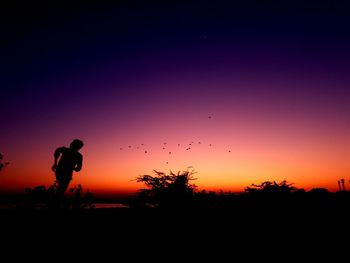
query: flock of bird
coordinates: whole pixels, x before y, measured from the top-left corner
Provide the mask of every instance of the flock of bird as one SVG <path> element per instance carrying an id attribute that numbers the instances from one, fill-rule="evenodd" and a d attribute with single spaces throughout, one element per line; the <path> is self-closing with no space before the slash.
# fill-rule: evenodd
<path id="1" fill-rule="evenodd" d="M 144 144 L 143 143 L 134 147 L 130 145 L 127 147 L 120 147 L 120 150 L 136 148 L 138 150 L 142 148 L 143 148 Z M 195 144 L 194 140 L 187 145 L 185 150 L 188 151 L 192 149 L 191 146 L 192 148 Z M 167 142 L 164 142 L 162 146 L 161 146 L 163 150 L 167 150 Z M 146 154 L 149 153 L 149 150 L 144 150 L 145 155 Z M 179 147 L 182 145 L 179 143 L 176 145 Z M 199 141 L 198 144 L 200 145 L 203 143 Z M 209 147 L 212 147 L 212 144 L 208 144 Z M 169 151 L 168 154 L 172 154 L 172 151 Z M 230 153 L 230 150 L 229 151 Z"/>
<path id="2" fill-rule="evenodd" d="M 146 154 L 150 153 L 149 149 L 145 149 L 145 145 L 146 144 L 142 143 L 136 146 L 129 145 L 126 147 L 120 147 L 119 150 L 122 151 L 127 149 L 131 150 L 132 149 L 141 150 Z M 181 146 L 186 146 L 183 148 L 185 151 L 189 151 L 196 145 L 206 145 L 200 141 L 196 141 L 198 142 L 192 141 L 191 142 L 187 144 L 183 144 L 177 143 L 177 147 L 181 149 Z M 168 149 L 168 144 L 167 142 L 163 142 L 163 144 L 159 146 L 165 151 Z M 213 144 L 209 143 L 207 145 L 209 148 L 213 146 Z M 170 155 L 174 152 L 172 151 L 168 151 L 168 155 Z M 213 117 L 209 116 L 208 115 L 208 119 L 210 119 Z M 227 150 L 228 153 L 231 153 L 231 150 Z M 169 164 L 168 160 L 165 164 Z"/>

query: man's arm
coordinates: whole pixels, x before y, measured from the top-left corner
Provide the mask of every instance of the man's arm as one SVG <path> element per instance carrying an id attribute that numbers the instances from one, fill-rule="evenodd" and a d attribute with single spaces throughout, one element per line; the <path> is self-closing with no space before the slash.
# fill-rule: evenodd
<path id="1" fill-rule="evenodd" d="M 57 163 L 60 156 L 62 152 L 63 147 L 59 147 L 61 148 L 57 148 L 54 153 L 54 163 L 52 167 L 52 171 L 54 171 L 55 172 L 57 167 Z"/>
<path id="2" fill-rule="evenodd" d="M 82 163 L 83 159 L 82 155 L 79 154 L 79 157 L 78 157 L 76 165 L 74 169 L 77 173 L 78 172 L 82 169 Z"/>

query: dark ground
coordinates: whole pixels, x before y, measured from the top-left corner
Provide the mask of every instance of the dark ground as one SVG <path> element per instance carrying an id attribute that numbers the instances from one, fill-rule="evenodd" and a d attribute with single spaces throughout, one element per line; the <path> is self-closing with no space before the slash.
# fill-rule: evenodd
<path id="1" fill-rule="evenodd" d="M 1 210 L 0 215 L 2 228 L 3 252 L 15 251 L 10 253 L 12 259 L 23 255 L 22 251 L 26 251 L 28 258 L 43 257 L 42 253 L 47 253 L 52 257 L 72 257 L 87 260 L 94 255 L 101 259 L 113 258 L 117 261 L 130 261 L 134 258 L 141 258 L 151 260 L 174 261 L 190 259 L 205 260 L 211 257 L 218 259 L 230 257 L 232 262 L 244 257 L 252 260 L 256 257 L 276 260 L 284 262 L 294 259 L 314 259 L 325 254 L 331 256 L 335 259 L 346 255 L 349 247 L 349 227 L 350 217 L 345 209 L 338 207 L 291 208 L 269 209 L 258 207 L 251 208 L 245 207 L 234 210 L 230 209 L 161 210 L 151 209 L 132 209 L 128 208 L 110 209 L 62 210 Z M 120 260 L 124 256 L 129 260 Z"/>

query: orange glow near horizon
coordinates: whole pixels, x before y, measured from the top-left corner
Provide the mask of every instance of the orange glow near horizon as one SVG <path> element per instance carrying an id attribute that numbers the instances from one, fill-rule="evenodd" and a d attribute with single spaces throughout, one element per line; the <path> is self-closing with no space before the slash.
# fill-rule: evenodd
<path id="1" fill-rule="evenodd" d="M 82 171 L 74 173 L 70 187 L 81 183 L 83 189 L 98 194 L 131 194 L 145 186 L 134 180 L 141 175 L 153 175 L 155 170 L 165 173 L 183 171 L 190 167 L 196 171 L 194 184 L 198 186 L 198 190 L 242 192 L 248 186 L 266 181 L 286 181 L 306 190 L 325 188 L 333 192 L 338 190 L 338 180 L 344 179 L 346 189 L 350 190 L 350 64 L 348 14 L 341 5 L 308 3 L 301 5 L 279 4 L 229 3 L 175 4 L 131 4 L 127 1 L 119 1 L 110 5 L 40 5 L 33 4 L 8 6 L 3 24 L 7 26 L 2 35 L 4 47 L 2 74 L 0 79 L 1 103 L 0 152 L 10 164 L 0 171 L 0 196 L 4 193 L 23 192 L 25 187 L 50 186 L 56 180 L 52 168 L 55 148 L 69 145 L 74 138 L 84 141 Z"/>
<path id="2" fill-rule="evenodd" d="M 92 138 L 84 137 L 85 145 L 81 152 L 84 156 L 83 171 L 74 174 L 71 186 L 80 183 L 84 189 L 102 193 L 133 193 L 144 185 L 133 181 L 138 175 L 147 174 L 153 174 L 153 169 L 165 172 L 171 170 L 175 172 L 184 170 L 191 165 L 197 171 L 195 183 L 199 189 L 232 191 L 236 192 L 243 191 L 245 187 L 253 183 L 257 184 L 267 180 L 278 181 L 286 180 L 301 188 L 310 189 L 316 187 L 325 187 L 332 191 L 337 191 L 337 181 L 341 178 L 347 178 L 350 165 L 346 158 L 349 154 L 350 147 L 343 147 L 350 142 L 342 137 L 328 137 L 327 131 L 317 137 L 313 130 L 303 130 L 300 126 L 297 131 L 291 127 L 271 122 L 260 126 L 257 121 L 252 127 L 242 121 L 240 130 L 238 125 L 230 125 L 213 118 L 211 126 L 204 130 L 199 122 L 196 128 L 191 128 L 191 132 L 201 135 L 196 138 L 185 137 L 185 133 L 174 129 L 174 123 L 160 128 L 170 131 L 162 135 L 155 132 L 154 136 L 142 137 L 148 134 L 144 132 L 138 136 L 131 134 L 129 140 L 113 138 L 113 132 L 104 135 L 110 138 L 105 141 L 100 138 L 95 138 L 95 145 Z M 32 145 L 35 155 L 31 151 L 24 151 L 20 154 L 10 153 L 4 156 L 12 163 L 1 172 L 0 182 L 3 189 L 16 189 L 38 185 L 50 185 L 54 180 L 54 175 L 50 168 L 53 161 L 53 150 L 61 144 L 49 147 L 44 143 Z M 219 131 L 214 128 L 219 125 L 224 128 Z M 66 141 L 68 146 L 68 139 L 61 138 L 56 141 Z M 185 150 L 191 142 L 191 150 Z"/>

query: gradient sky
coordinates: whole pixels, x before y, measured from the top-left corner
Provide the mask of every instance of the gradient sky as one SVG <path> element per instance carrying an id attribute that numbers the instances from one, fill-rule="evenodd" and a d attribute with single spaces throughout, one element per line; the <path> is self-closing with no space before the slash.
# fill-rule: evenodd
<path id="1" fill-rule="evenodd" d="M 349 7 L 336 1 L 286 1 L 282 4 L 274 1 L 245 1 L 241 3 L 229 4 L 219 1 L 188 1 L 184 4 L 174 1 L 140 3 L 135 1 L 122 1 L 112 4 L 101 1 L 82 5 L 61 1 L 47 3 L 38 1 L 34 4 L 13 2 L 1 8 L 1 74 L 1 109 L 0 151 L 11 164 L 0 173 L 0 191 L 20 190 L 25 187 L 53 183 L 54 175 L 50 168 L 53 162 L 53 151 L 60 146 L 68 146 L 72 139 L 79 138 L 85 142 L 83 171 L 75 174 L 71 185 L 79 183 L 95 192 L 123 192 L 134 191 L 142 186 L 133 180 L 137 175 L 150 174 L 154 168 L 166 172 L 184 170 L 191 165 L 198 172 L 196 184 L 202 189 L 242 191 L 245 186 L 267 180 L 287 180 L 302 188 L 325 187 L 336 191 L 339 178 L 350 180 L 350 50 Z M 192 141 L 191 150 L 185 150 Z"/>

